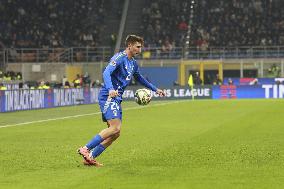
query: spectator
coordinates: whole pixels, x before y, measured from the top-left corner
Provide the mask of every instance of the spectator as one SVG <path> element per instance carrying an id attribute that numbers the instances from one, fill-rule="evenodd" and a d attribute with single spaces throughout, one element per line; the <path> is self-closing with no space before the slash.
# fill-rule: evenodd
<path id="1" fill-rule="evenodd" d="M 85 72 L 85 73 L 83 77 L 83 84 L 84 86 L 88 86 L 89 87 L 91 83 L 91 80 L 89 75 L 88 72 Z"/>
<path id="2" fill-rule="evenodd" d="M 101 87 L 102 85 L 102 84 L 98 79 L 96 80 L 92 83 L 92 87 Z"/>
<path id="3" fill-rule="evenodd" d="M 82 79 L 80 75 L 78 74 L 77 73 L 75 80 L 74 78 L 73 84 L 75 88 L 81 88 L 82 84 Z"/>
<path id="4" fill-rule="evenodd" d="M 201 85 L 202 83 L 202 81 L 199 75 L 199 72 L 196 72 L 193 78 L 193 81 L 195 85 Z"/>
<path id="5" fill-rule="evenodd" d="M 216 75 L 213 81 L 213 85 L 222 85 L 222 81 L 219 76 L 219 74 L 216 74 Z"/>
<path id="6" fill-rule="evenodd" d="M 64 82 L 63 88 L 70 88 L 71 87 L 69 81 L 68 80 Z"/>
<path id="7" fill-rule="evenodd" d="M 228 85 L 234 85 L 233 82 L 234 81 L 230 78 L 228 78 Z"/>
<path id="8" fill-rule="evenodd" d="M 42 80 L 42 82 L 41 80 L 38 86 L 38 89 L 49 89 L 50 87 L 50 86 L 49 82 L 46 82 Z"/>
<path id="9" fill-rule="evenodd" d="M 68 80 L 69 79 L 65 76 L 67 75 L 63 75 L 62 82 L 62 86 L 65 86 L 65 84 Z M 68 83 L 69 83 L 69 82 L 68 81 Z"/>
<path id="10" fill-rule="evenodd" d="M 168 38 L 167 37 L 162 45 L 162 50 L 163 54 L 168 55 L 172 52 L 173 48 L 173 46 L 170 42 Z"/>
<path id="11" fill-rule="evenodd" d="M 0 83 L 0 90 L 7 90 L 7 87 L 2 84 L 4 83 Z"/>

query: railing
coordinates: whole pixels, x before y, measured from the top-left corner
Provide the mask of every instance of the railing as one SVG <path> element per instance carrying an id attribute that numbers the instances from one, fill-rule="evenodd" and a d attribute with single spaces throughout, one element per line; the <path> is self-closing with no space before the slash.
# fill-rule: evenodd
<path id="1" fill-rule="evenodd" d="M 284 58 L 284 46 L 258 46 L 254 47 L 211 47 L 205 50 L 201 50 L 200 48 L 190 48 L 186 49 L 181 47 L 176 47 L 171 49 L 167 51 L 160 47 L 158 48 L 144 48 L 142 54 L 137 58 L 142 59 L 210 59 L 223 59 L 246 58 Z M 1 51 L 0 56 L 2 62 L 3 59 L 3 63 L 24 62 L 66 62 L 70 63 L 81 62 L 87 62 L 108 61 L 113 53 L 110 47 L 73 47 L 71 48 L 52 48 L 44 49 L 46 48 L 38 49 L 28 48 L 16 49 L 12 48 Z"/>
<path id="2" fill-rule="evenodd" d="M 185 51 L 184 56 L 185 54 L 185 59 L 224 59 L 245 58 L 283 58 L 284 56 L 284 46 L 262 46 L 248 47 L 244 46 L 242 47 L 213 47 L 206 49 L 208 50 L 203 50 L 191 48 Z"/>
<path id="3" fill-rule="evenodd" d="M 81 47 L 74 47 L 70 48 L 44 48 L 40 49 L 30 48 L 20 48 L 22 49 L 12 48 L 6 49 L 2 52 L 5 53 L 5 63 L 24 62 L 38 62 L 42 63 L 47 62 L 85 62 L 102 61 L 106 61 L 111 55 L 110 47 Z"/>
<path id="4" fill-rule="evenodd" d="M 7 63 L 22 62 L 48 62 L 49 59 L 53 59 L 62 53 L 66 49 L 62 48 L 55 48 L 49 49 L 43 48 L 39 49 L 35 48 L 23 48 L 19 49 L 15 48 L 8 48 L 10 49 L 5 49 L 5 54 L 6 58 L 5 59 Z"/>
<path id="5" fill-rule="evenodd" d="M 284 58 L 284 46 L 271 46 L 269 47 L 211 47 L 205 50 L 198 48 L 186 48 L 176 47 L 169 51 L 165 51 L 161 48 L 153 48 L 145 49 L 142 55 L 142 58 L 157 59 L 181 59 L 179 58 L 188 59 L 223 59 L 246 58 Z"/>
<path id="6" fill-rule="evenodd" d="M 181 47 L 177 47 L 173 48 L 170 50 L 163 50 L 163 48 L 159 48 L 161 47 L 157 48 L 144 48 L 141 56 L 139 56 L 139 58 L 146 59 L 179 59 L 184 58 L 184 49 Z"/>
<path id="7" fill-rule="evenodd" d="M 111 48 L 109 47 L 93 48 L 89 47 L 73 47 L 75 48 L 71 48 L 71 52 L 70 53 L 71 57 L 71 61 L 69 62 L 87 62 L 104 61 L 108 61 L 111 57 L 112 55 Z"/>

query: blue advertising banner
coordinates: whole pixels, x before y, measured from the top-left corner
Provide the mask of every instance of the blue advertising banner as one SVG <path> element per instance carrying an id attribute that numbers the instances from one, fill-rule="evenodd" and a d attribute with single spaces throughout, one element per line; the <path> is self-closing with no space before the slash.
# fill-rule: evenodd
<path id="1" fill-rule="evenodd" d="M 212 97 L 212 90 L 211 86 L 196 86 L 192 89 L 191 89 L 187 87 L 179 87 L 163 88 L 164 91 L 166 95 L 165 97 L 161 98 L 156 94 L 152 92 L 152 99 L 158 98 L 156 99 L 160 100 L 165 100 L 176 99 L 174 100 L 181 99 L 192 99 L 193 95 L 194 97 L 194 99 L 211 99 Z M 135 91 L 140 88 L 144 88 L 141 86 L 135 86 L 137 87 L 130 86 L 132 87 L 128 87 L 124 92 L 123 97 L 124 100 L 133 100 L 134 98 Z"/>
<path id="2" fill-rule="evenodd" d="M 38 90 L 10 90 L 0 91 L 0 112 L 6 112 L 24 110 L 59 107 L 64 106 L 69 106 L 83 104 L 93 104 L 98 102 L 98 98 L 99 88 L 83 88 L 79 89 L 73 88 L 75 89 L 60 89 Z M 188 87 L 181 87 L 165 88 L 163 89 L 166 95 L 165 97 L 161 98 L 153 92 L 153 100 L 190 99 L 194 96 L 194 99 L 221 99 L 264 98 L 284 98 L 284 85 L 279 85 L 268 84 L 264 85 L 238 85 L 240 86 L 233 85 L 211 86 L 197 86 L 190 90 Z M 136 90 L 143 86 L 136 86 L 134 87 L 128 87 L 125 91 L 123 95 L 124 100 L 134 100 L 134 95 Z"/>
<path id="3" fill-rule="evenodd" d="M 241 85 L 237 86 L 235 85 L 231 85 L 213 86 L 212 91 L 213 89 L 213 93 L 212 98 L 215 99 L 220 99 L 241 98 L 284 98 L 284 85 L 276 85 L 269 84 L 265 85 Z"/>
<path id="4" fill-rule="evenodd" d="M 75 89 L 60 89 L 38 90 L 12 90 L 0 91 L 0 112 L 6 112 L 24 110 L 28 110 L 44 108 L 49 108 L 65 106 L 69 106 L 81 104 L 92 104 L 98 102 L 98 98 L 99 88 L 83 88 L 79 89 L 73 88 Z M 166 95 L 165 97 L 161 98 L 156 94 L 152 93 L 153 99 L 157 98 L 159 100 L 182 99 L 192 99 L 193 95 L 195 99 L 212 99 L 212 90 L 211 86 L 200 86 L 198 87 L 194 87 L 194 89 L 189 89 L 188 87 L 184 87 L 164 88 Z M 137 86 L 133 87 L 128 87 L 125 91 L 123 95 L 124 100 L 134 100 L 134 95 L 136 90 L 143 87 L 141 86 Z"/>
<path id="5" fill-rule="evenodd" d="M 23 110 L 27 110 L 45 108 L 59 107 L 64 106 L 68 106 L 82 104 L 88 104 L 97 103 L 99 89 L 95 88 L 87 88 L 83 89 L 83 88 L 78 89 L 74 88 L 75 89 L 60 89 L 38 90 L 12 90 L 0 91 L 0 112 L 5 112 Z"/>

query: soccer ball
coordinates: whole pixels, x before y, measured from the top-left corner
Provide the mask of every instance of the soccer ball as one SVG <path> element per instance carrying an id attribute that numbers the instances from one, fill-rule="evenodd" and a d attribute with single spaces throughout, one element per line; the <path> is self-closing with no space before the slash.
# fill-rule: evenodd
<path id="1" fill-rule="evenodd" d="M 135 101 L 140 105 L 145 105 L 149 104 L 149 103 L 151 100 L 152 94 L 151 96 L 151 91 L 147 89 L 143 88 L 144 89 L 138 89 L 135 93 L 134 98 L 135 96 Z"/>

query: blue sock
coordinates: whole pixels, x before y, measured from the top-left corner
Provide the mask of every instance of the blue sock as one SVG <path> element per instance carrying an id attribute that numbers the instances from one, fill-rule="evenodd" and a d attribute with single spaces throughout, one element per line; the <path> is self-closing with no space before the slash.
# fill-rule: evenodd
<path id="1" fill-rule="evenodd" d="M 92 157 L 95 158 L 101 154 L 106 148 L 101 144 L 99 144 L 99 145 L 95 147 L 95 148 L 92 152 Z"/>
<path id="2" fill-rule="evenodd" d="M 102 137 L 98 134 L 87 144 L 86 143 L 86 147 L 90 150 L 94 148 L 98 145 L 103 141 Z"/>

